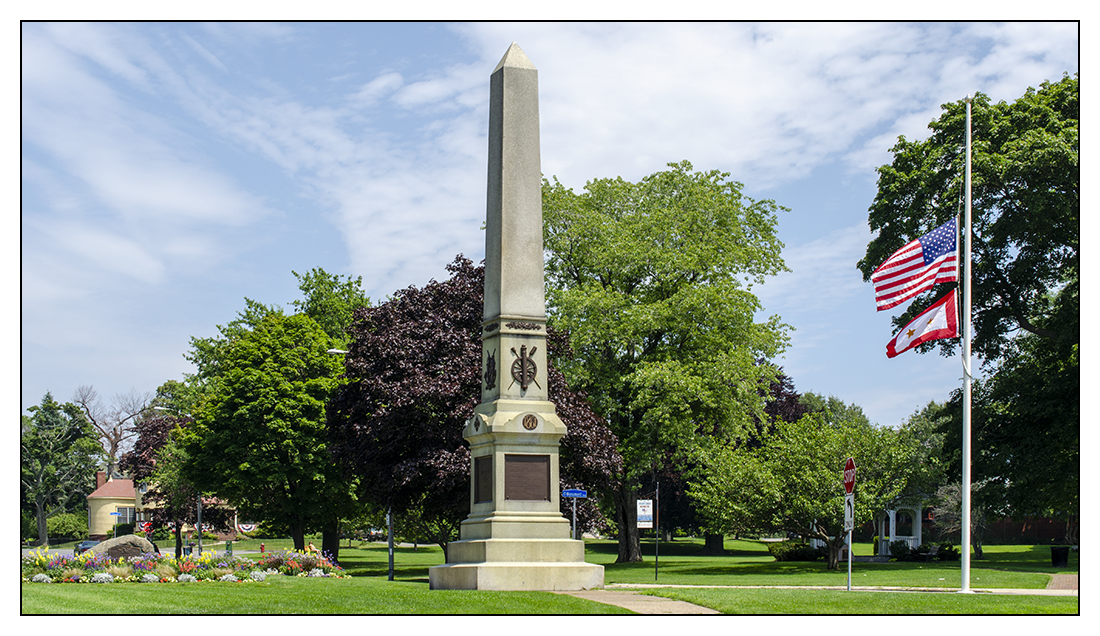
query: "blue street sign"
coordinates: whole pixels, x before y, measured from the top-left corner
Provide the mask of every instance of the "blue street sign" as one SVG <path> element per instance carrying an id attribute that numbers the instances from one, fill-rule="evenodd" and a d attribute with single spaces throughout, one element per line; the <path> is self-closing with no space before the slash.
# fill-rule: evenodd
<path id="1" fill-rule="evenodd" d="M 121 513 L 117 512 L 110 512 L 112 513 L 108 513 L 112 516 L 121 516 Z"/>
<path id="2" fill-rule="evenodd" d="M 585 490 L 575 489 L 567 489 L 562 492 L 562 497 L 571 498 L 587 498 L 587 493 Z"/>

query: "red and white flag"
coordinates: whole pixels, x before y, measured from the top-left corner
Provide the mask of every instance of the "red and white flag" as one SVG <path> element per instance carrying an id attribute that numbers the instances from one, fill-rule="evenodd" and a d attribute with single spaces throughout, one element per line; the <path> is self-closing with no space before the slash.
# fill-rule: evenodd
<path id="1" fill-rule="evenodd" d="M 906 245 L 892 255 L 872 273 L 871 278 L 875 291 L 877 310 L 882 311 L 898 305 L 931 288 L 936 283 L 958 281 L 958 228 L 956 220 L 952 220 Z"/>
<path id="2" fill-rule="evenodd" d="M 887 345 L 887 357 L 892 358 L 901 353 L 922 343 L 934 340 L 958 337 L 957 304 L 957 297 L 956 290 L 952 288 L 951 292 L 928 308 L 909 323 L 897 333 Z"/>

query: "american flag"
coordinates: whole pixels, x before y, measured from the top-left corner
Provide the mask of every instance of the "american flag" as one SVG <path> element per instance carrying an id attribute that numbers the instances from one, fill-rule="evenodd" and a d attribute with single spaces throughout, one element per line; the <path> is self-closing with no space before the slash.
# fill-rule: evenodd
<path id="1" fill-rule="evenodd" d="M 952 220 L 902 247 L 892 255 L 872 273 L 871 279 L 875 289 L 877 310 L 882 311 L 896 306 L 931 288 L 936 283 L 958 281 L 957 221 Z"/>

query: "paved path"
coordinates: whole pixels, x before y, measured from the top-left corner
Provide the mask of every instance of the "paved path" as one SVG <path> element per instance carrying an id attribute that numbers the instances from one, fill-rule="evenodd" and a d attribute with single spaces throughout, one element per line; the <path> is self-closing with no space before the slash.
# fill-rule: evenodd
<path id="1" fill-rule="evenodd" d="M 846 590 L 848 586 L 706 586 L 639 584 L 611 584 L 602 589 L 594 590 L 561 592 L 575 597 L 625 608 L 639 614 L 656 615 L 691 615 L 720 614 L 715 610 L 681 601 L 660 597 L 638 594 L 637 590 L 660 588 L 731 588 L 735 587 L 749 589 L 815 589 Z M 1078 574 L 1056 574 L 1046 589 L 1014 589 L 972 588 L 972 593 L 983 594 L 1057 596 L 1078 596 Z M 853 586 L 852 591 L 927 593 L 959 593 L 958 588 L 921 588 Z"/>
<path id="2" fill-rule="evenodd" d="M 718 615 L 719 611 L 685 602 L 662 597 L 643 595 L 632 591 L 601 589 L 599 590 L 569 591 L 559 593 L 597 602 L 616 606 L 628 609 L 638 614 L 653 615 Z"/>

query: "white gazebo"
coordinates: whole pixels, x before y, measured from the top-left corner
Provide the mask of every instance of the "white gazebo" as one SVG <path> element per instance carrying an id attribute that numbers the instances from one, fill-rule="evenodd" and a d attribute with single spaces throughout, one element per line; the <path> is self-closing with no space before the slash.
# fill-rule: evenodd
<path id="1" fill-rule="evenodd" d="M 893 541 L 904 540 L 912 550 L 922 545 L 921 503 L 899 505 L 894 509 L 884 511 L 876 520 L 876 528 L 878 536 L 878 555 L 890 555 L 889 543 Z"/>

